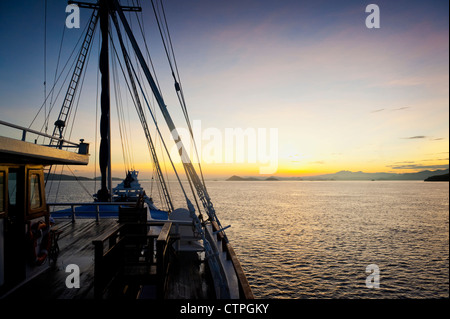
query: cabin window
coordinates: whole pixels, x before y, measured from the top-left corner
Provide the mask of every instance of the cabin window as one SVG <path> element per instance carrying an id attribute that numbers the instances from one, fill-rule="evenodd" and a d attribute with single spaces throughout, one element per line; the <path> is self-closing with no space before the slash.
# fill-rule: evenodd
<path id="1" fill-rule="evenodd" d="M 40 186 L 40 176 L 37 174 L 31 174 L 30 181 L 30 209 L 35 209 L 40 208 L 42 204 L 40 191 L 41 187 Z"/>
<path id="2" fill-rule="evenodd" d="M 15 206 L 17 201 L 16 199 L 17 195 L 17 178 L 18 173 L 15 171 L 10 171 L 8 177 L 8 199 L 9 197 L 8 204 L 11 206 Z"/>
<path id="3" fill-rule="evenodd" d="M 5 211 L 5 173 L 4 171 L 0 171 L 0 213 Z"/>

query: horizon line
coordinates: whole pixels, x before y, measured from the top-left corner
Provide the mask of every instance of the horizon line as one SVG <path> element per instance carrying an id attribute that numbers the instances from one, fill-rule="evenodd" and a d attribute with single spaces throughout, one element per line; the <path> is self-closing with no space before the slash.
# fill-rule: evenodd
<path id="1" fill-rule="evenodd" d="M 253 174 L 247 175 L 244 173 L 229 174 L 225 173 L 221 174 L 208 173 L 204 174 L 205 177 L 210 179 L 223 178 L 227 178 L 235 176 L 242 177 L 263 178 L 263 179 L 272 177 L 287 178 L 309 178 L 330 175 L 334 175 L 345 172 L 354 174 L 358 173 L 363 174 L 388 174 L 395 175 L 414 174 L 424 172 L 433 172 L 444 171 L 449 170 L 449 164 L 444 167 L 439 167 L 423 169 L 418 169 L 414 171 L 408 172 L 401 172 L 401 173 L 385 171 L 370 172 L 345 170 L 340 170 L 333 173 L 319 173 L 311 175 L 299 174 L 285 174 L 281 173 L 267 174 Z M 54 174 L 57 175 L 61 175 L 79 177 L 94 179 L 101 177 L 101 175 L 92 175 L 96 172 L 85 172 L 75 171 L 75 174 Z M 121 177 L 113 176 L 119 174 L 117 173 L 112 176 L 113 179 L 124 179 Z M 151 178 L 143 178 L 139 180 L 151 180 Z M 167 174 L 170 176 L 175 175 L 172 173 Z M 137 170 L 139 172 L 143 171 Z"/>

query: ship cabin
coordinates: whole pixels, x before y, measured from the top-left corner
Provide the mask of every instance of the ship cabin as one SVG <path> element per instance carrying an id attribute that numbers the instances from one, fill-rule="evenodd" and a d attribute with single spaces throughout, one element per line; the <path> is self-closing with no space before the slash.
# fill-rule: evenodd
<path id="1" fill-rule="evenodd" d="M 44 166 L 59 164 L 76 165 L 88 165 L 88 144 L 81 142 L 80 144 L 70 143 L 73 151 L 68 151 L 58 148 L 64 143 L 56 143 L 56 145 L 41 145 L 26 141 L 25 137 L 31 130 L 2 122 L 1 124 L 24 131 L 21 139 L 0 136 L 0 298 L 4 297 L 44 271 L 50 266 L 47 260 L 52 258 L 57 252 L 56 232 L 51 227 L 51 219 L 45 196 Z M 55 138 L 61 142 L 67 142 Z"/>

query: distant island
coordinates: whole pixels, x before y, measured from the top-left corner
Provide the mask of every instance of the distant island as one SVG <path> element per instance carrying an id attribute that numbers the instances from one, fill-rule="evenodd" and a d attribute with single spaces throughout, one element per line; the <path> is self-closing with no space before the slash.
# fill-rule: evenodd
<path id="1" fill-rule="evenodd" d="M 429 177 L 424 180 L 427 181 L 449 181 L 449 173 L 445 174 L 439 175 L 434 175 Z"/>
<path id="2" fill-rule="evenodd" d="M 268 180 L 301 181 L 355 181 L 359 180 L 364 181 L 364 180 L 369 181 L 408 180 L 434 181 L 435 180 L 448 180 L 449 173 L 449 169 L 444 170 L 437 170 L 433 171 L 427 170 L 414 173 L 403 173 L 401 174 L 381 172 L 377 173 L 365 173 L 361 171 L 356 172 L 346 171 L 342 171 L 332 174 L 327 174 L 314 176 L 294 177 L 271 177 L 267 178 L 247 177 L 242 177 L 234 175 L 225 181 L 264 181 Z"/>

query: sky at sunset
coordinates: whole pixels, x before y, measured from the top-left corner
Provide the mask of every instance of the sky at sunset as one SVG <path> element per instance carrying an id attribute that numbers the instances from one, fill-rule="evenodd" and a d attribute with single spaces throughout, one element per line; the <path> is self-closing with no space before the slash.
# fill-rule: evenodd
<path id="1" fill-rule="evenodd" d="M 449 1 L 272 1 L 260 0 L 228 1 L 206 0 L 168 0 L 164 3 L 173 44 L 191 121 L 195 124 L 204 172 L 207 176 L 256 175 L 303 176 L 337 172 L 341 170 L 402 173 L 449 168 Z M 32 1 L 1 1 L 0 9 L 0 120 L 28 127 L 44 101 L 44 0 Z M 70 139 L 76 141 L 82 137 L 91 144 L 91 159 L 88 167 L 72 167 L 81 175 L 90 176 L 98 159 L 95 155 L 97 82 L 99 35 L 97 30 L 74 126 Z M 181 132 L 186 127 L 173 88 L 173 82 L 155 23 L 150 1 L 143 1 L 145 36 L 167 106 Z M 66 17 L 66 1 L 47 0 L 46 67 L 47 95 L 53 86 L 59 50 Z M 121 92 L 134 166 L 148 179 L 151 175 L 152 167 L 144 136 L 130 99 L 125 97 L 127 90 L 123 80 Z M 65 29 L 62 53 L 58 67 L 60 71 L 89 18 L 90 9 L 81 9 L 80 29 Z M 380 28 L 367 28 L 365 7 L 375 2 L 380 8 Z M 113 175 L 120 175 L 123 167 L 120 142 L 113 145 Z M 227 141 L 227 134 L 242 132 L 257 143 L 246 142 L 242 148 Z M 61 106 L 57 101 L 49 121 L 50 134 Z M 44 119 L 42 110 L 31 127 L 40 131 Z M 115 97 L 111 96 L 112 126 L 117 123 Z M 64 96 L 64 88 L 58 97 L 56 90 L 52 98 L 56 101 Z M 161 114 L 157 111 L 159 123 L 164 123 Z M 120 135 L 114 127 L 113 138 Z M 140 32 L 136 35 L 142 46 Z M 275 170 L 261 168 L 275 166 Z"/>

